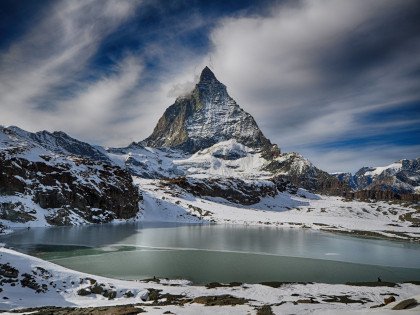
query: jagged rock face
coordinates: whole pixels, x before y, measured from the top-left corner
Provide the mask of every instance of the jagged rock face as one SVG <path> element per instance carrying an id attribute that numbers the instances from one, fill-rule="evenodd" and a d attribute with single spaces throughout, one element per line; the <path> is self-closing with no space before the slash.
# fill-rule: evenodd
<path id="1" fill-rule="evenodd" d="M 207 67 L 201 72 L 200 80 L 193 91 L 188 95 L 177 99 L 174 104 L 169 107 L 160 119 L 151 136 L 144 140 L 145 145 L 153 147 L 165 147 L 178 148 L 190 153 L 194 153 L 201 149 L 207 148 L 219 142 L 231 139 L 235 139 L 240 143 L 252 148 L 272 148 L 271 143 L 262 133 L 252 116 L 239 107 L 239 105 L 231 98 L 227 92 L 226 86 L 218 81 L 211 70 Z"/>
<path id="2" fill-rule="evenodd" d="M 114 219 L 125 219 L 134 217 L 139 210 L 138 203 L 141 199 L 138 188 L 133 185 L 131 175 L 125 170 L 115 165 L 108 163 L 109 159 L 94 148 L 85 143 L 80 142 L 62 133 L 49 134 L 45 132 L 33 134 L 14 128 L 3 128 L 0 132 L 0 219 L 15 222 L 22 222 L 33 221 L 37 215 L 36 207 L 45 209 L 45 218 L 48 223 L 56 225 L 66 225 L 71 223 L 71 218 L 76 216 L 85 221 L 94 223 L 108 222 Z M 30 200 L 34 204 L 27 205 L 21 200 Z M 69 152 L 78 152 L 79 156 L 69 154 Z"/>

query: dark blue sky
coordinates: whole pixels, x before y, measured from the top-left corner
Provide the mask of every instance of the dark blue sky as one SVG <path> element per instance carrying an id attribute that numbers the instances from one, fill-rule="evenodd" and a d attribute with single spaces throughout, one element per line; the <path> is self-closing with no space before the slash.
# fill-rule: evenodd
<path id="1" fill-rule="evenodd" d="M 190 90 L 204 65 L 209 65 L 242 107 L 254 116 L 264 133 L 284 151 L 298 151 L 309 157 L 315 164 L 329 171 L 354 170 L 363 165 L 382 165 L 398 159 L 419 157 L 420 147 L 420 3 L 416 1 L 326 0 L 302 1 L 93 1 L 1 0 L 0 5 L 0 125 L 17 125 L 28 130 L 62 130 L 78 138 L 99 144 L 118 146 L 147 137 L 165 108 L 178 96 Z"/>

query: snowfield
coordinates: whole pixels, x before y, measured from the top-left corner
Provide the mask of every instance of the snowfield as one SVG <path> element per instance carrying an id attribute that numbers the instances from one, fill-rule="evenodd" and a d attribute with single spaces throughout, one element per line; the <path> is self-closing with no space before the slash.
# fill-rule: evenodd
<path id="1" fill-rule="evenodd" d="M 69 307 L 86 307 L 120 305 L 127 305 L 149 314 L 161 314 L 168 311 L 177 314 L 254 314 L 263 307 L 270 308 L 276 314 L 298 313 L 303 314 L 315 313 L 324 314 L 328 310 L 333 314 L 358 310 L 362 312 L 382 314 L 402 300 L 420 294 L 420 286 L 411 283 L 397 284 L 382 283 L 379 287 L 375 282 L 373 286 L 349 285 L 336 285 L 316 283 L 301 284 L 293 283 L 239 284 L 222 285 L 217 283 L 206 286 L 193 286 L 188 281 L 178 280 L 152 279 L 145 281 L 126 281 L 101 277 L 73 271 L 45 261 L 0 246 L 0 280 L 2 284 L 0 292 L 0 310 L 22 309 L 30 307 L 52 306 Z M 397 301 L 384 307 L 370 309 L 368 307 L 382 305 L 385 298 L 395 296 Z M 418 303 L 415 308 L 404 312 L 413 314 L 420 311 Z"/>

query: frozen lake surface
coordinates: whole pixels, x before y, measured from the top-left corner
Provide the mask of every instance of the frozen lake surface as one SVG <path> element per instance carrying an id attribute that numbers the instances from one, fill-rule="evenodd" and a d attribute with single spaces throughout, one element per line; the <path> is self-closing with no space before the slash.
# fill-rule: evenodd
<path id="1" fill-rule="evenodd" d="M 273 281 L 344 283 L 350 281 L 376 281 L 377 277 L 381 277 L 383 281 L 399 281 L 420 280 L 420 244 L 361 238 L 301 229 L 289 229 L 234 225 L 187 225 L 156 222 L 147 223 L 129 223 L 74 227 L 35 228 L 28 230 L 18 230 L 14 233 L 0 237 L 0 241 L 17 250 L 34 255 L 69 268 L 84 272 L 105 276 L 124 279 L 140 279 L 153 277 L 184 278 L 200 284 L 216 281 L 221 282 L 234 281 L 252 283 Z"/>

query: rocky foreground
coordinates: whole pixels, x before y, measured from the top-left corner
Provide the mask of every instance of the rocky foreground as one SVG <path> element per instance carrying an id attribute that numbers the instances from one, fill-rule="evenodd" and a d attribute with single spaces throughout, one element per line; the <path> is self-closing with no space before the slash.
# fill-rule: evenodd
<path id="1" fill-rule="evenodd" d="M 136 314 L 140 313 L 155 314 L 256 314 L 315 313 L 324 314 L 329 311 L 333 314 L 354 311 L 383 314 L 388 310 L 404 310 L 416 312 L 420 311 L 419 297 L 411 298 L 420 294 L 420 283 L 397 283 L 381 282 L 349 283 L 345 285 L 337 285 L 314 283 L 294 283 L 270 282 L 255 284 L 231 283 L 227 284 L 211 283 L 205 286 L 195 286 L 184 280 L 151 279 L 142 281 L 125 281 L 107 278 L 76 272 L 42 260 L 2 247 L 0 251 L 0 310 L 9 314 L 28 312 L 32 314 Z"/>

